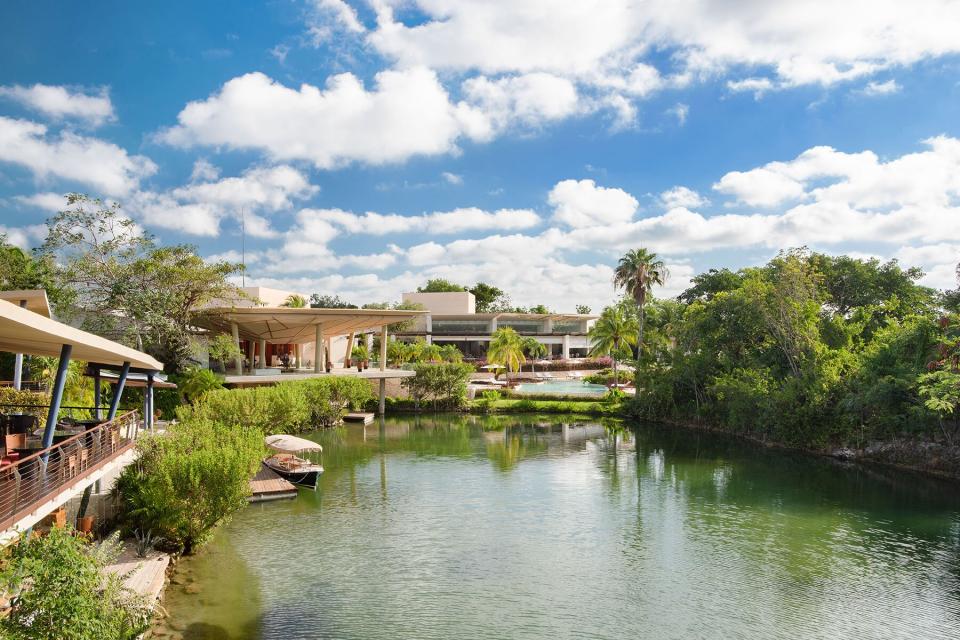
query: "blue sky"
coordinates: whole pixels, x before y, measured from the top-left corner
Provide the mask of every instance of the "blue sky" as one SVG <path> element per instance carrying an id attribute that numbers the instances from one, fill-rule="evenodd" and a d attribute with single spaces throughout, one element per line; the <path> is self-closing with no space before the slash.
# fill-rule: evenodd
<path id="1" fill-rule="evenodd" d="M 43 222 L 71 190 L 122 202 L 125 213 L 164 242 L 194 243 L 204 256 L 239 258 L 241 217 L 247 228 L 248 283 L 339 295 L 356 302 L 396 299 L 431 276 L 503 287 L 518 305 L 545 304 L 563 312 L 582 302 L 598 308 L 611 299 L 610 269 L 624 249 L 644 245 L 664 256 L 672 274 L 663 294 L 680 292 L 693 274 L 714 266 L 740 267 L 764 262 L 782 248 L 804 245 L 828 252 L 892 258 L 924 267 L 928 285 L 951 287 L 960 252 L 960 8 L 942 0 L 855 2 L 798 1 L 730 3 L 717 0 L 569 2 L 287 0 L 263 3 L 5 3 L 0 10 L 0 224 L 10 240 L 27 247 L 43 242 Z"/>

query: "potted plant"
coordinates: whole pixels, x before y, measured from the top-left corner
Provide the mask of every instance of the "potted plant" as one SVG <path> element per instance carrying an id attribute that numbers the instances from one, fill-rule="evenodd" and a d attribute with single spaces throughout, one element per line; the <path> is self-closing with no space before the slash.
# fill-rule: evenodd
<path id="1" fill-rule="evenodd" d="M 94 516 L 90 515 L 86 515 L 78 519 L 78 528 L 79 532 L 88 535 L 92 534 L 94 525 Z"/>
<path id="2" fill-rule="evenodd" d="M 358 372 L 363 370 L 367 365 L 368 352 L 365 346 L 357 346 L 352 349 L 351 354 L 352 358 L 356 363 Z"/>

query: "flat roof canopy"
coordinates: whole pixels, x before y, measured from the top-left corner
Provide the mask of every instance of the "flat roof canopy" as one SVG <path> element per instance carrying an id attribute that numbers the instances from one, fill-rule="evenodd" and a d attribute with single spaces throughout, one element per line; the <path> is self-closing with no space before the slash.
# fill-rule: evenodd
<path id="1" fill-rule="evenodd" d="M 0 350 L 12 353 L 59 357 L 62 345 L 69 344 L 73 347 L 71 358 L 92 363 L 119 367 L 128 361 L 135 370 L 162 371 L 163 364 L 147 354 L 121 344 L 51 319 L 7 301 L 0 299 Z"/>
<path id="2" fill-rule="evenodd" d="M 197 326 L 218 332 L 230 334 L 235 322 L 241 339 L 252 340 L 263 340 L 277 344 L 306 343 L 314 341 L 318 324 L 327 337 L 378 330 L 383 326 L 412 319 L 427 314 L 427 311 L 300 308 L 266 308 L 262 307 L 248 308 L 225 307 L 204 309 L 195 316 L 193 322 Z"/>
<path id="3" fill-rule="evenodd" d="M 0 300 L 5 300 L 19 306 L 21 301 L 25 301 L 25 308 L 33 312 L 48 318 L 52 317 L 45 289 L 37 290 L 20 290 L 0 291 Z"/>

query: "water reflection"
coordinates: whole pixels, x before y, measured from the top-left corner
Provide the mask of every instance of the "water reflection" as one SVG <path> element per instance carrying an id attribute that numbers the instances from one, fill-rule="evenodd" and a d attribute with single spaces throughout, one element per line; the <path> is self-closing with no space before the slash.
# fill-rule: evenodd
<path id="1" fill-rule="evenodd" d="M 324 446 L 325 472 L 319 492 L 303 491 L 296 501 L 247 508 L 219 535 L 206 556 L 183 563 L 192 583 L 218 597 L 198 599 L 174 588 L 167 604 L 181 638 L 439 638 L 462 637 L 537 638 L 858 637 L 931 638 L 960 636 L 960 507 L 955 486 L 911 475 L 770 450 L 726 437 L 658 426 L 537 417 L 426 416 L 324 431 L 310 436 Z"/>

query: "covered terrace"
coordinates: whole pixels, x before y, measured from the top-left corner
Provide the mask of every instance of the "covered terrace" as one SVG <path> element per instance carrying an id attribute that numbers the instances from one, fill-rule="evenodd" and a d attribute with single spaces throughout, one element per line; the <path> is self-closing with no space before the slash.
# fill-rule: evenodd
<path id="1" fill-rule="evenodd" d="M 0 465 L 0 535 L 5 539 L 27 529 L 132 456 L 133 443 L 140 427 L 138 411 L 118 415 L 120 401 L 129 376 L 137 373 L 146 388 L 144 426 L 152 429 L 152 392 L 163 364 L 147 354 L 54 320 L 29 308 L 0 299 L 0 350 L 16 354 L 58 357 L 59 362 L 49 393 L 48 404 L 8 405 L 0 407 L 2 421 L 3 455 Z M 63 398 L 69 365 L 72 360 L 85 361 L 94 380 L 94 408 L 63 407 Z M 67 409 L 83 409 L 90 417 L 83 420 L 62 420 L 62 412 Z M 114 390 L 106 407 L 101 405 L 101 381 L 113 382 Z M 114 376 L 101 376 L 101 372 L 115 372 Z"/>
<path id="2" fill-rule="evenodd" d="M 424 315 L 424 311 L 354 309 L 334 309 L 267 307 L 217 307 L 202 310 L 193 320 L 196 325 L 216 333 L 230 334 L 244 355 L 236 359 L 225 380 L 230 385 L 245 386 L 330 375 L 353 375 L 379 381 L 380 413 L 384 412 L 386 380 L 413 376 L 411 371 L 386 368 L 386 356 L 390 325 L 411 322 Z M 376 369 L 350 370 L 352 350 L 361 337 L 367 341 L 368 349 L 375 332 L 380 334 L 380 350 Z M 272 347 L 287 346 L 293 349 L 292 366 L 274 367 L 270 359 Z M 339 343 L 342 353 L 341 366 L 337 367 L 333 342 Z"/>

